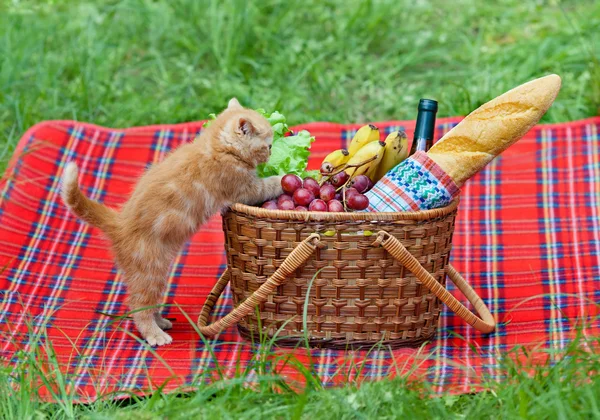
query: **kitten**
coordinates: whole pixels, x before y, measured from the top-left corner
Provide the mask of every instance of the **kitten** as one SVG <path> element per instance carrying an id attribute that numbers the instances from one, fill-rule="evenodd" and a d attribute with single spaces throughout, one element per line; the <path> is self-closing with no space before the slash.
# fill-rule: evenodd
<path id="1" fill-rule="evenodd" d="M 268 161 L 273 134 L 270 123 L 257 112 L 243 108 L 234 97 L 228 106 L 194 142 L 180 146 L 161 162 L 154 165 L 142 176 L 129 199 L 119 212 L 87 198 L 78 188 L 78 167 L 72 162 L 66 166 L 62 179 L 62 198 L 71 211 L 86 222 L 101 229 L 112 243 L 112 249 L 128 289 L 128 301 L 136 327 L 151 346 L 171 343 L 172 337 L 163 331 L 172 327 L 171 322 L 162 318 L 158 308 L 139 310 L 160 304 L 166 289 L 168 276 L 172 262 L 187 240 L 215 213 L 233 203 L 257 204 L 282 194 L 281 177 L 277 176 L 261 179 L 256 174 L 256 165 Z"/>

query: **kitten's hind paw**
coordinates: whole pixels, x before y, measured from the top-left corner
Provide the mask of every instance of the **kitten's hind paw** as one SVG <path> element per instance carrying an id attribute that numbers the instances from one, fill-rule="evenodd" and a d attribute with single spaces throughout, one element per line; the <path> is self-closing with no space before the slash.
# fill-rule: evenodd
<path id="1" fill-rule="evenodd" d="M 158 346 L 169 344 L 172 342 L 172 338 L 170 335 L 159 329 L 148 334 L 145 338 L 149 345 L 153 347 Z"/>
<path id="2" fill-rule="evenodd" d="M 159 316 L 159 317 L 156 318 L 156 322 L 159 327 L 163 330 L 167 330 L 172 328 L 173 327 L 172 322 L 166 319 Z"/>

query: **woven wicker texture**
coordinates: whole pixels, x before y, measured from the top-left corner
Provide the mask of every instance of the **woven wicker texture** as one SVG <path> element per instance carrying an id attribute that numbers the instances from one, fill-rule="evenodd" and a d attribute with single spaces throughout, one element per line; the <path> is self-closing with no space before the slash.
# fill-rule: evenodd
<path id="1" fill-rule="evenodd" d="M 298 268 L 281 278 L 281 269 L 277 274 L 277 284 L 255 311 L 251 311 L 238 322 L 239 330 L 246 337 L 257 339 L 260 334 L 270 336 L 277 335 L 279 345 L 294 345 L 305 342 L 303 315 L 307 291 L 310 289 L 306 314 L 307 337 L 311 346 L 340 348 L 345 347 L 370 346 L 381 341 L 390 346 L 416 345 L 430 338 L 435 332 L 441 306 L 440 300 L 403 265 L 376 242 L 373 233 L 384 231 L 397 238 L 426 271 L 443 287 L 445 282 L 457 205 L 456 201 L 447 207 L 433 211 L 389 214 L 380 218 L 370 213 L 367 220 L 357 220 L 357 214 L 306 213 L 271 211 L 236 205 L 223 219 L 229 278 L 234 302 L 236 307 L 253 295 L 284 263 L 293 250 L 313 233 L 320 233 L 315 249 L 302 252 L 304 261 L 293 258 L 291 264 Z"/>

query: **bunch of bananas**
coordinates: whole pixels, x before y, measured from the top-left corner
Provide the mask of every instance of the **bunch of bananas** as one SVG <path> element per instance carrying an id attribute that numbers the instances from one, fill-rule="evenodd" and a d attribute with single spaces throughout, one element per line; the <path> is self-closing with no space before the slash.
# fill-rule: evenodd
<path id="1" fill-rule="evenodd" d="M 356 132 L 347 149 L 341 149 L 334 151 L 324 158 L 321 168 L 322 176 L 332 175 L 342 170 L 346 172 L 349 179 L 365 174 L 374 184 L 383 177 L 386 173 L 405 159 L 408 155 L 407 140 L 406 134 L 402 131 L 390 133 L 384 141 L 380 141 L 379 129 L 374 125 L 370 124 L 362 127 Z"/>

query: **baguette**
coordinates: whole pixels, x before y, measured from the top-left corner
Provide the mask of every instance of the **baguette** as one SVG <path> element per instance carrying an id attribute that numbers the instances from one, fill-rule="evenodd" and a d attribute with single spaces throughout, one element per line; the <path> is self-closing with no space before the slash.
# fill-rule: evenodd
<path id="1" fill-rule="evenodd" d="M 475 110 L 431 147 L 427 154 L 434 161 L 453 179 L 455 183 L 459 186 L 486 166 L 489 162 L 522 137 L 539 121 L 554 101 L 561 87 L 561 80 L 558 75 L 552 74 L 526 83 L 507 92 L 486 103 Z"/>

